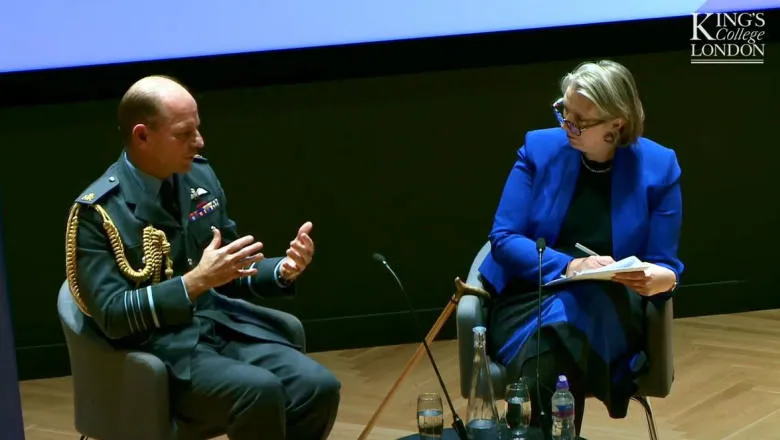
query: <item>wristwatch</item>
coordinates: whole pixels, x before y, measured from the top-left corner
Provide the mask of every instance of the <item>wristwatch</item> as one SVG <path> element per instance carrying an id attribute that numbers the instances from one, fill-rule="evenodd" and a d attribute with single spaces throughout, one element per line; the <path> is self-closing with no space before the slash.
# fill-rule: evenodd
<path id="1" fill-rule="evenodd" d="M 291 281 L 286 279 L 282 276 L 281 269 L 281 264 L 278 264 L 275 271 L 275 275 L 277 282 L 285 287 L 289 286 L 293 282 Z"/>

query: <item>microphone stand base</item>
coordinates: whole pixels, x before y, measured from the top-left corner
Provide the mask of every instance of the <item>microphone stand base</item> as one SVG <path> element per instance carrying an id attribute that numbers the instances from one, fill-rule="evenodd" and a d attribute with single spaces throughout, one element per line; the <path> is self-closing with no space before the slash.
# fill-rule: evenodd
<path id="1" fill-rule="evenodd" d="M 453 429 L 458 437 L 459 440 L 469 440 L 468 432 L 467 431 L 462 420 L 456 416 L 454 421 L 452 425 Z"/>
<path id="2" fill-rule="evenodd" d="M 456 291 L 450 299 L 448 303 L 430 330 L 425 339 L 426 343 L 432 343 L 448 319 L 455 310 L 460 299 L 464 295 L 474 295 L 489 298 L 489 294 L 483 290 L 462 282 L 459 277 L 455 277 Z M 365 440 L 373 429 L 379 417 L 394 394 L 415 366 L 425 353 L 425 343 L 421 342 L 401 373 L 379 406 L 358 438 L 358 440 Z M 460 420 L 459 426 L 465 434 L 466 431 L 463 422 L 459 419 L 453 423 L 453 427 Z M 468 440 L 467 436 L 461 438 L 461 432 L 456 432 L 461 440 Z"/>

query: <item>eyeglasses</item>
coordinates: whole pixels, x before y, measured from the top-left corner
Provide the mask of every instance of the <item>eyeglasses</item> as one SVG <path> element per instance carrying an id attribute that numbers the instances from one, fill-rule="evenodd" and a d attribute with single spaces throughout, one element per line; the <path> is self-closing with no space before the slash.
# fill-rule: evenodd
<path id="1" fill-rule="evenodd" d="M 578 125 L 572 121 L 566 119 L 563 115 L 565 111 L 563 103 L 563 98 L 559 98 L 553 105 L 554 114 L 559 124 L 569 131 L 572 135 L 579 136 L 586 130 L 606 122 L 607 121 L 601 119 L 588 123 L 589 124 Z"/>

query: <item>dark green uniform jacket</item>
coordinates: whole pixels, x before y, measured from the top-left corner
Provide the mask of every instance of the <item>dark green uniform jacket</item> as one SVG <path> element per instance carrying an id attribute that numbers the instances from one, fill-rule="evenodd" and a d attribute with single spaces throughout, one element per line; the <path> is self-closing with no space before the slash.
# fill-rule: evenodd
<path id="1" fill-rule="evenodd" d="M 78 304 L 102 333 L 118 348 L 130 348 L 150 352 L 162 359 L 176 376 L 187 381 L 189 377 L 189 356 L 198 341 L 201 330 L 221 325 L 260 341 L 270 341 L 294 346 L 282 326 L 270 316 L 260 316 L 249 312 L 241 298 L 249 300 L 294 294 L 294 286 L 280 283 L 276 272 L 282 257 L 264 259 L 258 265 L 258 275 L 240 279 L 205 293 L 192 303 L 188 297 L 181 276 L 198 264 L 204 249 L 213 238 L 212 225 L 222 230 L 222 246 L 239 237 L 235 224 L 228 216 L 226 199 L 220 182 L 205 158 L 197 156 L 189 173 L 174 176 L 181 216 L 176 219 L 163 208 L 158 198 L 148 192 L 132 166 L 123 155 L 80 195 L 72 209 L 67 232 L 67 267 L 69 284 Z"/>

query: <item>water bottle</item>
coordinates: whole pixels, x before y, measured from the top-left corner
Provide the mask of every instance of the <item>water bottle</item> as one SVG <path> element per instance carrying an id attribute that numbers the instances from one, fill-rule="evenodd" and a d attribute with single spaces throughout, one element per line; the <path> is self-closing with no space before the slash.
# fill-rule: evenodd
<path id="1" fill-rule="evenodd" d="M 468 400 L 468 411 L 466 427 L 470 440 L 494 440 L 499 438 L 499 420 L 489 367 L 489 361 L 486 351 L 486 327 L 479 326 L 473 328 L 474 338 L 474 354 L 470 393 Z"/>
<path id="2" fill-rule="evenodd" d="M 568 380 L 565 375 L 559 375 L 555 391 L 552 397 L 552 440 L 576 440 L 575 417 L 575 402 L 573 394 L 569 390 Z"/>

